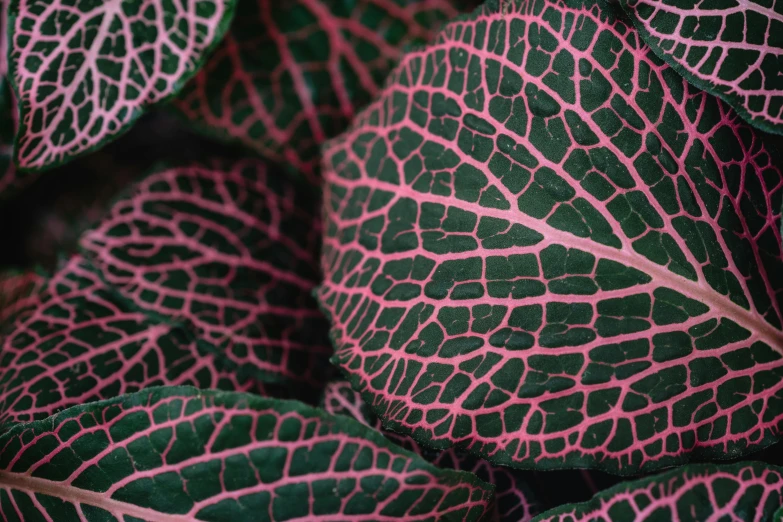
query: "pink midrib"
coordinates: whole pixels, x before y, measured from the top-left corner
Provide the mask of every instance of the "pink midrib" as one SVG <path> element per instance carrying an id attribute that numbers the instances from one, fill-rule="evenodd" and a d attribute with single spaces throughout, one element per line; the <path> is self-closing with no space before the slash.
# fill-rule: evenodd
<path id="1" fill-rule="evenodd" d="M 495 217 L 525 226 L 542 234 L 548 242 L 571 246 L 640 270 L 652 277 L 655 283 L 678 291 L 707 305 L 714 316 L 720 315 L 733 320 L 756 335 L 777 352 L 783 354 L 783 331 L 776 329 L 757 314 L 738 305 L 702 282 L 695 282 L 675 274 L 635 252 L 614 248 L 558 230 L 542 221 L 527 217 L 521 213 L 517 216 L 512 212 L 483 207 L 477 204 L 453 198 L 445 198 L 417 192 L 407 185 L 392 185 L 376 178 L 363 177 L 357 180 L 349 180 L 337 177 L 333 170 L 325 174 L 326 182 L 347 185 L 355 184 L 385 191 L 391 191 L 401 197 L 408 197 L 419 203 L 430 202 L 455 206 L 472 212 L 479 216 L 484 215 Z"/>
<path id="2" fill-rule="evenodd" d="M 34 494 L 43 494 L 68 501 L 77 505 L 82 504 L 98 507 L 116 516 L 118 514 L 130 516 L 152 522 L 191 522 L 195 519 L 191 516 L 166 514 L 150 509 L 119 501 L 108 497 L 103 494 L 66 485 L 62 483 L 22 474 L 18 474 L 0 470 L 0 488 L 8 490 L 22 490 Z"/>

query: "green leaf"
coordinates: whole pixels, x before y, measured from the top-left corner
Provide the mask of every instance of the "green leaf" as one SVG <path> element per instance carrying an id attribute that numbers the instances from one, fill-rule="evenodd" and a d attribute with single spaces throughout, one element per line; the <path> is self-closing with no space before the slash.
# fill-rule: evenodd
<path id="1" fill-rule="evenodd" d="M 408 53 L 389 78 L 380 98 L 359 115 L 350 130 L 324 147 L 325 233 L 320 303 L 331 319 L 336 362 L 388 428 L 439 449 L 457 446 L 498 464 L 537 469 L 589 467 L 626 475 L 663 468 L 697 458 L 732 458 L 777 441 L 783 416 L 783 279 L 780 226 L 783 177 L 762 136 L 718 99 L 691 86 L 647 49 L 617 7 L 550 0 L 519 0 L 514 3 L 491 2 L 473 16 L 449 24 L 430 46 Z"/>
<path id="2" fill-rule="evenodd" d="M 486 461 L 463 454 L 453 449 L 441 452 L 434 452 L 422 447 L 409 437 L 384 430 L 380 421 L 346 381 L 333 381 L 327 384 L 323 398 L 323 409 L 333 415 L 342 415 L 355 419 L 381 433 L 392 442 L 422 457 L 439 468 L 461 470 L 473 473 L 482 480 L 495 486 L 498 522 L 529 522 L 535 512 L 539 511 L 530 489 L 519 472 L 499 466 L 494 466 Z"/>
<path id="3" fill-rule="evenodd" d="M 327 333 L 329 327 L 311 295 L 320 278 L 318 262 L 320 235 L 317 192 L 308 185 L 288 178 L 258 159 L 218 160 L 159 170 L 139 183 L 130 195 L 118 201 L 106 217 L 80 240 L 86 256 L 99 270 L 103 279 L 136 307 L 167 323 L 183 324 L 208 351 L 217 353 L 246 372 L 268 382 L 289 381 L 301 386 L 317 386 L 324 378 L 329 356 L 332 352 Z"/>
<path id="4" fill-rule="evenodd" d="M 27 274 L 19 278 L 0 280 L 0 295 L 12 298 L 10 307 L 0 307 L 4 327 L 0 350 L 0 426 L 43 419 L 63 409 L 160 385 L 183 385 L 267 394 L 270 390 L 216 352 L 209 350 L 184 328 L 159 322 L 132 307 L 101 280 L 97 271 L 83 258 L 76 256 L 65 262 L 50 279 Z"/>
<path id="5" fill-rule="evenodd" d="M 658 0 L 621 0 L 621 4 L 632 19 L 641 36 L 656 54 L 694 85 L 722 98 L 748 122 L 759 129 L 783 135 L 783 11 L 772 3 L 727 1 L 709 2 Z"/>
<path id="6" fill-rule="evenodd" d="M 20 114 L 20 127 L 16 138 L 15 159 L 21 170 L 41 170 L 50 168 L 93 150 L 127 130 L 147 108 L 176 94 L 197 71 L 211 49 L 217 45 L 227 29 L 234 10 L 234 0 L 194 0 L 190 2 L 174 2 L 113 0 L 71 3 L 54 0 L 12 0 L 10 6 L 10 77 L 18 99 Z"/>
<path id="7" fill-rule="evenodd" d="M 639 480 L 629 481 L 602 492 L 588 502 L 563 506 L 546 512 L 535 518 L 533 522 L 577 522 L 584 521 L 623 522 L 627 521 L 644 522 L 679 520 L 684 521 L 730 520 L 764 522 L 778 520 L 779 515 L 773 515 L 783 502 L 783 468 L 759 462 L 742 462 L 729 465 L 699 464 L 686 466 Z"/>
<path id="8" fill-rule="evenodd" d="M 348 518 L 355 520 L 484 520 L 492 508 L 492 488 L 470 474 L 436 469 L 414 455 L 392 445 L 379 434 L 351 420 L 331 416 L 297 402 L 272 400 L 244 394 L 203 391 L 187 387 L 154 389 L 71 408 L 41 421 L 19 425 L 0 435 L 0 512 L 6 519 L 106 521 L 143 520 L 234 522 L 268 520 L 314 519 L 319 517 Z"/>
<path id="9" fill-rule="evenodd" d="M 322 142 L 343 130 L 357 111 L 377 93 L 380 85 L 397 60 L 404 45 L 424 43 L 432 37 L 440 24 L 458 14 L 458 8 L 476 3 L 469 0 L 310 0 L 239 0 L 236 17 L 226 38 L 202 70 L 186 87 L 174 104 L 174 109 L 201 130 L 228 140 L 241 142 L 271 160 L 290 165 L 307 176 L 313 176 L 318 163 L 318 148 Z"/>

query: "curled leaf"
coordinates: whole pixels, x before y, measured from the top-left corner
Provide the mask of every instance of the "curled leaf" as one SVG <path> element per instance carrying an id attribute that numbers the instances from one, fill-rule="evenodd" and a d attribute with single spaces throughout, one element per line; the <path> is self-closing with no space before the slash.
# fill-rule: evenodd
<path id="1" fill-rule="evenodd" d="M 552 0 L 515 1 L 508 10 L 491 1 L 472 17 L 450 23 L 430 46 L 407 54 L 391 76 L 381 96 L 360 115 L 350 130 L 327 145 L 324 158 L 325 204 L 324 282 L 318 295 L 333 324 L 334 359 L 388 427 L 438 449 L 456 445 L 496 463 L 523 468 L 592 467 L 627 475 L 705 457 L 728 458 L 768 445 L 779 438 L 783 411 L 783 280 L 780 227 L 783 178 L 761 136 L 718 99 L 691 86 L 653 54 L 611 6 Z"/>
<path id="2" fill-rule="evenodd" d="M 99 520 L 128 520 L 237 522 L 262 520 L 323 519 L 379 520 L 486 520 L 492 506 L 492 488 L 469 474 L 438 469 L 389 443 L 380 435 L 349 419 L 338 419 L 296 402 L 271 400 L 249 395 L 174 387 L 153 389 L 72 408 L 41 421 L 19 425 L 0 435 L 0 513 L 5 519 L 90 521 Z"/>
<path id="3" fill-rule="evenodd" d="M 620 0 L 623 6 L 632 19 L 641 36 L 656 54 L 696 86 L 722 98 L 751 124 L 758 128 L 783 135 L 783 11 L 771 3 L 748 1 L 705 2 L 650 0 Z"/>
<path id="4" fill-rule="evenodd" d="M 600 493 L 588 502 L 563 506 L 546 512 L 535 518 L 535 522 L 576 522 L 601 520 L 607 522 L 675 520 L 684 521 L 731 520 L 763 522 L 773 522 L 775 510 L 783 504 L 783 471 L 780 467 L 759 462 L 742 462 L 733 465 L 694 464 L 639 480 L 626 482 Z"/>
<path id="5" fill-rule="evenodd" d="M 10 56 L 10 77 L 19 99 L 20 123 L 15 149 L 16 162 L 22 169 L 39 170 L 50 168 L 93 150 L 127 130 L 149 106 L 175 95 L 197 71 L 209 51 L 219 42 L 226 30 L 234 10 L 234 0 L 194 0 L 190 2 L 166 2 L 157 0 L 80 2 L 75 4 L 58 0 L 11 0 L 9 23 L 11 27 Z"/>
<path id="6" fill-rule="evenodd" d="M 318 202 L 315 192 L 273 171 L 259 160 L 241 160 L 233 162 L 221 161 L 162 170 L 141 181 L 129 196 L 117 202 L 104 220 L 81 238 L 85 254 L 99 269 L 103 279 L 136 307 L 166 322 L 185 325 L 208 351 L 221 353 L 224 359 L 268 382 L 285 380 L 315 386 L 323 376 L 330 350 L 326 323 L 311 294 L 319 279 L 318 254 L 321 230 L 317 218 Z"/>
<path id="7" fill-rule="evenodd" d="M 350 2 L 331 0 L 238 0 L 236 17 L 225 39 L 203 69 L 186 87 L 174 104 L 175 110 L 206 132 L 243 143 L 271 160 L 288 164 L 306 175 L 314 176 L 320 143 L 345 129 L 358 108 L 370 101 L 398 58 L 404 45 L 429 41 L 440 24 L 458 14 L 458 6 L 470 3 L 466 0 L 361 0 Z"/>

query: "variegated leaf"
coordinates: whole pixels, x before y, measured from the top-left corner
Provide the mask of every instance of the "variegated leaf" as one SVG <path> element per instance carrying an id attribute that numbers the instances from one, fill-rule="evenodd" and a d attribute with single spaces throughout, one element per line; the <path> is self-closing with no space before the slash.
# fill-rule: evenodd
<path id="1" fill-rule="evenodd" d="M 760 1 L 756 0 L 682 1 L 664 0 L 621 0 L 622 5 L 633 20 L 641 36 L 656 54 L 696 86 L 722 98 L 750 123 L 758 128 L 783 135 L 783 5 L 777 0 Z"/>
<path id="2" fill-rule="evenodd" d="M 325 147 L 326 221 L 320 301 L 332 320 L 337 362 L 387 426 L 437 448 L 458 446 L 497 463 L 524 468 L 592 467 L 628 475 L 705 457 L 728 458 L 760 448 L 778 439 L 783 415 L 783 280 L 780 227 L 783 178 L 762 138 L 721 101 L 689 85 L 650 51 L 614 6 L 585 1 L 519 0 L 502 5 L 492 1 L 473 16 L 448 25 L 431 45 L 407 54 L 390 78 L 380 98 L 358 117 L 351 129 Z"/>
<path id="3" fill-rule="evenodd" d="M 16 141 L 15 158 L 21 169 L 36 170 L 47 169 L 93 150 L 127 130 L 149 106 L 176 94 L 197 71 L 211 49 L 220 41 L 228 26 L 234 10 L 234 0 L 193 0 L 185 3 L 154 0 L 111 0 L 75 3 L 59 0 L 11 0 L 9 24 L 11 28 L 10 76 L 19 99 L 20 125 Z"/>
<path id="4" fill-rule="evenodd" d="M 493 503 L 491 488 L 470 474 L 435 468 L 414 455 L 392 445 L 379 434 L 352 420 L 333 417 L 297 402 L 272 400 L 244 394 L 202 391 L 186 387 L 158 388 L 71 408 L 46 419 L 16 426 L 0 436 L 0 516 L 5 520 L 107 521 L 234 522 L 273 520 L 347 520 L 362 521 L 487 520 Z"/>
<path id="5" fill-rule="evenodd" d="M 314 191 L 289 179 L 257 160 L 220 161 L 158 171 L 138 184 L 133 193 L 117 202 L 108 216 L 82 238 L 82 245 L 107 282 L 138 307 L 165 320 L 186 325 L 203 344 L 243 370 L 267 381 L 287 380 L 314 387 L 324 376 L 330 350 L 326 323 L 311 294 L 320 277 L 317 258 L 320 240 L 320 225 L 317 218 L 318 200 Z"/>
<path id="6" fill-rule="evenodd" d="M 174 109 L 202 130 L 225 139 L 241 142 L 269 159 L 290 165 L 311 178 L 317 165 L 319 144 L 343 130 L 359 108 L 370 100 L 398 58 L 403 45 L 427 42 L 440 24 L 458 14 L 458 9 L 476 2 L 468 0 L 360 0 L 349 2 L 341 0 L 239 0 L 236 19 L 223 43 L 175 102 Z"/>

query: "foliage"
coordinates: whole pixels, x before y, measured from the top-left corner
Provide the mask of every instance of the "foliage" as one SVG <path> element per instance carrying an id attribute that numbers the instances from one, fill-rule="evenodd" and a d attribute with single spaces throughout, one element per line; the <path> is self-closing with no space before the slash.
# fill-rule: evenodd
<path id="1" fill-rule="evenodd" d="M 783 519 L 783 240 L 783 166 L 777 148 L 783 128 L 783 16 L 775 2 L 656 0 L 108 0 L 104 1 L 8 0 L 0 11 L 0 383 L 0 518 L 11 520 L 488 520 L 492 521 L 773 520 Z"/>

